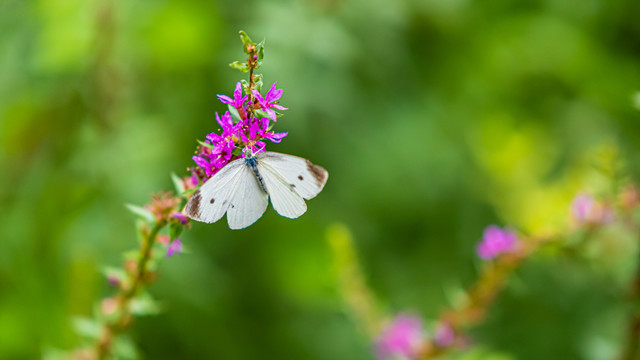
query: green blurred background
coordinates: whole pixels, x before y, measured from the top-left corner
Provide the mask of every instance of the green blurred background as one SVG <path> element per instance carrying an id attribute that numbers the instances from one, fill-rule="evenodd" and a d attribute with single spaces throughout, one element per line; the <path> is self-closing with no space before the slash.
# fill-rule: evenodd
<path id="1" fill-rule="evenodd" d="M 343 223 L 351 230 L 367 282 L 385 312 L 408 311 L 433 320 L 449 302 L 449 293 L 474 282 L 479 268 L 474 249 L 486 224 L 508 225 L 525 233 L 552 234 L 569 226 L 568 204 L 578 191 L 609 195 L 618 183 L 640 175 L 640 114 L 633 96 L 640 88 L 640 3 L 636 0 L 485 0 L 376 0 L 216 1 L 0 0 L 0 359 L 36 359 L 48 348 L 70 349 L 82 343 L 72 329 L 71 316 L 89 316 L 97 299 L 112 294 L 99 270 L 103 265 L 120 265 L 122 252 L 135 246 L 134 220 L 124 203 L 146 204 L 153 192 L 171 188 L 170 172 L 185 173 L 198 139 L 218 128 L 213 113 L 226 110 L 215 94 L 230 94 L 242 75 L 227 64 L 243 57 L 237 31 L 244 28 L 254 40 L 267 39 L 263 70 L 266 86 L 275 81 L 285 90 L 280 103 L 290 108 L 275 129 L 290 134 L 281 144 L 269 144 L 269 150 L 304 156 L 329 170 L 329 182 L 302 218 L 292 222 L 269 209 L 260 221 L 243 231 L 230 231 L 224 220 L 212 225 L 196 224 L 182 238 L 190 253 L 166 260 L 150 292 L 164 303 L 164 314 L 137 320 L 131 334 L 145 359 L 373 359 L 369 339 L 344 304 L 326 231 L 332 224 Z M 522 359 L 604 359 L 614 357 L 621 345 L 627 308 L 623 296 L 635 252 L 615 242 L 605 255 L 583 262 L 545 254 L 529 260 L 491 310 L 487 322 L 470 333 L 480 348 L 465 358 Z M 604 238 L 618 238 L 615 228 Z"/>

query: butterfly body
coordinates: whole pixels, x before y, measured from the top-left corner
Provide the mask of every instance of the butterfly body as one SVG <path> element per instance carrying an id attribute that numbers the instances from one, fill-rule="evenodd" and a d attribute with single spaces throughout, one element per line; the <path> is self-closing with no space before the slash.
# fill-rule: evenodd
<path id="1" fill-rule="evenodd" d="M 313 164 L 308 160 L 290 155 L 272 152 L 253 154 L 249 152 L 244 158 L 235 160 L 226 165 L 195 192 L 186 205 L 185 212 L 188 216 L 196 220 L 209 223 L 216 222 L 226 213 L 230 229 L 242 229 L 252 224 L 260 218 L 266 209 L 270 198 L 273 208 L 281 215 L 288 218 L 296 218 L 302 215 L 307 209 L 305 201 L 313 198 L 322 190 L 328 178 L 328 172 L 323 168 Z"/>
<path id="2" fill-rule="evenodd" d="M 245 157 L 245 161 L 247 165 L 253 172 L 256 177 L 261 188 L 264 192 L 268 194 L 268 192 L 264 183 L 264 180 L 258 169 L 257 164 L 257 159 L 255 156 Z"/>

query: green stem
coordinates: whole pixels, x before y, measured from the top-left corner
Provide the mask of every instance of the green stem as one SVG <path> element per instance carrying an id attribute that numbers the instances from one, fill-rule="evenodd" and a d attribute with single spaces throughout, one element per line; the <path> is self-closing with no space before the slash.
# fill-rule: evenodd
<path id="1" fill-rule="evenodd" d="M 137 265 L 137 272 L 132 285 L 126 293 L 125 291 L 125 298 L 129 299 L 135 295 L 138 289 L 144 281 L 144 277 L 146 272 L 146 268 L 151 256 L 151 251 L 156 240 L 159 232 L 166 224 L 163 222 L 157 222 L 149 234 L 149 236 L 145 238 L 139 257 Z"/>
<path id="2" fill-rule="evenodd" d="M 98 342 L 96 351 L 98 359 L 102 360 L 107 358 L 111 351 L 111 347 L 114 337 L 119 333 L 123 332 L 131 323 L 131 316 L 129 307 L 131 299 L 136 295 L 138 291 L 145 283 L 145 277 L 147 270 L 147 265 L 150 260 L 153 246 L 161 229 L 167 224 L 163 221 L 156 222 L 149 234 L 145 237 L 140 249 L 135 273 L 132 277 L 130 286 L 121 290 L 116 296 L 118 303 L 117 313 L 119 314 L 118 318 L 111 322 L 105 324 L 101 337 Z"/>
<path id="3" fill-rule="evenodd" d="M 440 319 L 438 323 L 447 323 L 453 328 L 457 335 L 462 330 L 460 329 L 477 324 L 483 320 L 488 310 L 504 287 L 510 275 L 516 271 L 531 254 L 544 244 L 554 241 L 550 238 L 531 238 L 521 240 L 522 248 L 517 252 L 504 255 L 486 265 L 476 283 L 467 291 L 468 297 L 466 302 L 460 306 L 446 310 Z M 440 347 L 433 338 L 425 342 L 419 358 L 424 359 L 434 358 L 449 350 L 452 347 Z"/>

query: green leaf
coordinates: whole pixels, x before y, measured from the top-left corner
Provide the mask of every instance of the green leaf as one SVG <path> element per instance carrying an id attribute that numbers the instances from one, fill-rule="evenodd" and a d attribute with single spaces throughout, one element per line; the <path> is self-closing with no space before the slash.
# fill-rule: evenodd
<path id="1" fill-rule="evenodd" d="M 245 73 L 249 72 L 250 69 L 249 68 L 248 64 L 238 61 L 234 61 L 234 62 L 229 64 L 230 67 L 241 71 Z"/>
<path id="2" fill-rule="evenodd" d="M 255 110 L 256 115 L 260 115 L 257 117 L 268 117 L 268 115 L 265 111 L 261 110 Z"/>
<path id="3" fill-rule="evenodd" d="M 88 339 L 98 339 L 101 335 L 102 329 L 101 324 L 94 320 L 89 318 L 83 317 L 73 317 L 72 320 L 72 327 L 79 335 Z"/>
<path id="4" fill-rule="evenodd" d="M 144 292 L 132 299 L 130 306 L 130 310 L 132 314 L 139 316 L 155 315 L 160 313 L 162 310 L 160 305 L 153 299 L 149 293 Z"/>
<path id="5" fill-rule="evenodd" d="M 123 253 L 123 256 L 125 260 L 135 260 L 137 261 L 140 256 L 139 251 L 139 250 L 135 249 L 137 250 L 130 250 Z"/>
<path id="6" fill-rule="evenodd" d="M 468 300 L 468 295 L 464 288 L 461 284 L 457 283 L 450 282 L 442 285 L 444 295 L 448 302 L 452 307 L 457 307 L 464 303 Z"/>
<path id="7" fill-rule="evenodd" d="M 199 145 L 210 148 L 211 149 L 213 148 L 213 144 L 208 143 L 198 140 L 196 141 L 200 144 Z"/>
<path id="8" fill-rule="evenodd" d="M 256 45 L 250 38 L 246 32 L 240 29 L 239 33 L 241 40 L 243 44 L 243 50 L 246 54 L 250 54 L 249 47 L 255 47 Z"/>
<path id="9" fill-rule="evenodd" d="M 259 69 L 261 66 L 263 61 L 264 55 L 264 45 L 265 41 L 263 38 L 263 41 L 262 41 L 256 45 L 256 52 L 258 56 L 258 58 L 256 62 L 256 66 L 255 69 Z"/>
<path id="10" fill-rule="evenodd" d="M 115 359 L 124 360 L 138 360 L 139 358 L 138 351 L 135 346 L 133 341 L 127 336 L 120 335 L 115 338 L 112 347 Z"/>
<path id="11" fill-rule="evenodd" d="M 189 189 L 185 190 L 184 195 L 187 196 L 191 195 L 197 191 L 199 189 L 195 188 L 191 188 L 193 189 Z"/>
<path id="12" fill-rule="evenodd" d="M 172 241 L 178 237 L 181 233 L 184 227 L 182 224 L 176 223 L 171 223 L 170 228 L 170 240 Z"/>
<path id="13" fill-rule="evenodd" d="M 136 222 L 136 234 L 138 242 L 140 243 L 144 240 L 146 235 L 144 235 L 148 232 L 149 228 L 149 222 L 143 219 L 137 217 Z"/>
<path id="14" fill-rule="evenodd" d="M 184 189 L 184 184 L 181 178 L 176 175 L 176 174 L 172 172 L 171 174 L 171 178 L 175 189 L 177 194 L 181 194 L 184 192 L 185 188 Z"/>
<path id="15" fill-rule="evenodd" d="M 242 120 L 237 110 L 233 105 L 229 104 L 228 105 L 228 110 L 232 118 L 234 123 L 237 123 L 241 121 Z"/>
<path id="16" fill-rule="evenodd" d="M 150 211 L 142 207 L 131 204 L 126 204 L 127 209 L 134 214 L 147 221 L 151 223 L 155 221 L 155 217 L 153 213 Z"/>

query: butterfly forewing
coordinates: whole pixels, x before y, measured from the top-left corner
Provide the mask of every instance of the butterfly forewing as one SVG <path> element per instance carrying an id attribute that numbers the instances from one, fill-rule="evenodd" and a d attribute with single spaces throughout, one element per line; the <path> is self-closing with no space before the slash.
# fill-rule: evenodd
<path id="1" fill-rule="evenodd" d="M 256 155 L 259 162 L 266 164 L 277 172 L 299 195 L 308 200 L 313 198 L 322 190 L 328 179 L 328 172 L 323 168 L 310 162 L 309 160 L 295 156 L 273 152 L 264 152 Z"/>
<path id="2" fill-rule="evenodd" d="M 239 175 L 246 167 L 243 159 L 238 159 L 228 164 L 212 177 L 197 191 L 192 195 L 187 204 L 185 210 L 186 215 L 196 220 L 208 223 L 212 223 L 217 221 L 222 217 L 229 207 L 231 198 L 236 189 L 240 179 Z"/>
<path id="3" fill-rule="evenodd" d="M 239 180 L 230 198 L 230 205 L 227 210 L 227 218 L 228 224 L 231 229 L 241 229 L 247 227 L 252 224 L 260 218 L 266 210 L 268 203 L 268 196 L 261 188 L 253 172 L 248 166 L 244 165 L 237 176 Z"/>

